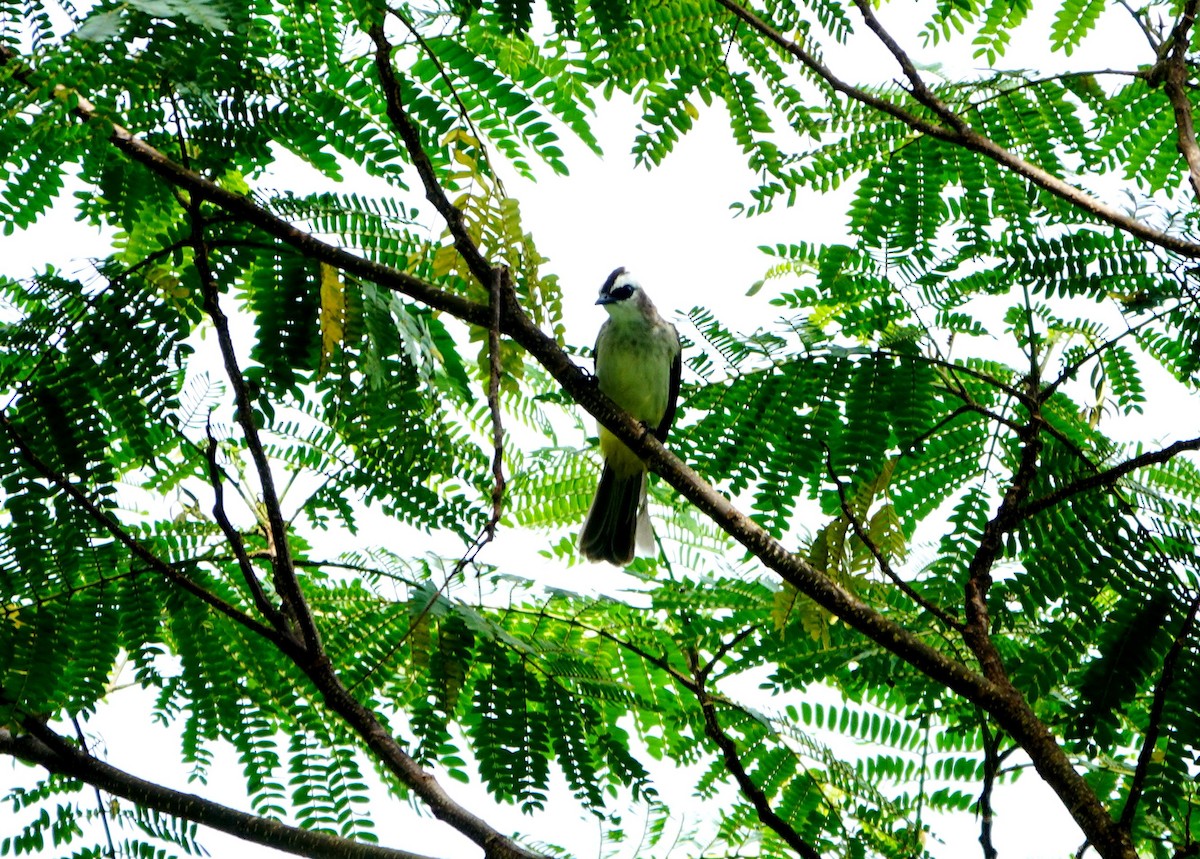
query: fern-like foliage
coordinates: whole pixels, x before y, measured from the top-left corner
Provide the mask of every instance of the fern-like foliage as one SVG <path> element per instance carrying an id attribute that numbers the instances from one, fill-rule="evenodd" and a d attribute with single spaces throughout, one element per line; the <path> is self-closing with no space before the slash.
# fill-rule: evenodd
<path id="1" fill-rule="evenodd" d="M 826 244 L 771 238 L 760 325 L 744 331 L 704 305 L 687 312 L 684 386 L 671 447 L 827 584 L 968 673 L 979 667 L 963 626 L 985 606 L 994 659 L 1110 819 L 1127 819 L 1131 842 L 1146 853 L 1194 853 L 1195 761 L 1200 751 L 1196 440 L 1129 442 L 1116 421 L 1155 408 L 1161 378 L 1194 393 L 1200 366 L 1195 270 L 1174 248 L 1197 235 L 1173 110 L 1151 58 L 1130 59 L 1131 75 L 1005 71 L 1019 27 L 1043 26 L 1042 40 L 1067 63 L 1105 21 L 1106 3 L 1065 0 L 1041 23 L 1028 2 L 938 0 L 920 27 L 926 46 L 961 40 L 992 69 L 956 76 L 913 51 L 913 68 L 862 83 L 829 72 L 874 34 L 868 14 L 913 14 L 899 5 L 780 0 L 744 4 L 745 18 L 710 0 L 454 0 L 444 3 L 102 0 L 92 5 L 0 2 L 0 223 L 7 238 L 64 205 L 111 237 L 111 252 L 76 274 L 53 268 L 0 283 L 0 730 L 4 742 L 48 718 L 88 721 L 128 681 L 147 689 L 199 791 L 231 747 L 253 813 L 351 842 L 373 843 L 385 792 L 410 799 L 406 785 L 319 693 L 282 617 L 304 598 L 337 681 L 395 732 L 414 761 L 527 813 L 533 833 L 563 791 L 617 843 L 630 805 L 643 806 L 648 834 L 631 856 L 670 853 L 659 765 L 686 773 L 711 814 L 680 841 L 707 855 L 785 856 L 797 840 L 826 855 L 921 857 L 938 834 L 925 811 L 972 814 L 1017 746 L 986 705 L 946 686 L 742 554 L 722 530 L 655 478 L 648 489 L 660 543 L 615 590 L 576 565 L 571 539 L 595 486 L 589 421 L 517 345 L 333 267 L 267 217 L 482 306 L 493 296 L 462 255 L 464 235 L 509 276 L 523 311 L 563 345 L 562 293 L 503 178 L 568 172 L 569 139 L 597 153 L 596 104 L 619 93 L 641 113 L 627 138 L 638 165 L 661 165 L 700 122 L 721 122 L 743 155 L 749 184 L 734 213 L 756 216 L 824 192 L 845 192 L 844 237 Z M 93 856 L 100 810 L 77 781 L 51 776 L 8 790 L 0 854 L 60 849 Z M 199 831 L 146 802 L 104 807 L 116 851 L 132 855 L 198 854 Z M 133 160 L 114 122 L 182 168 L 253 200 L 265 213 L 251 224 Z M 1085 188 L 1123 181 L 1133 215 L 1170 238 L 1151 251 L 1114 218 L 1043 178 Z M 423 199 L 430 173 L 461 215 L 452 235 Z M 378 77 L 390 61 L 411 134 L 394 123 Z M 280 571 L 279 521 L 298 577 L 294 593 Z M 1133 12 L 1166 58 L 1172 32 Z M 528 560 L 504 542 L 517 529 L 542 553 Z"/>

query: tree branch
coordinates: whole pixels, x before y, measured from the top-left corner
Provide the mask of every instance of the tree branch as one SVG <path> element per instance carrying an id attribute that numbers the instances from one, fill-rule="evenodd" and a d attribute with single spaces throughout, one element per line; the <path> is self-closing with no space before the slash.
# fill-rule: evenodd
<path id="1" fill-rule="evenodd" d="M 835 91 L 902 122 L 920 133 L 940 140 L 955 141 L 956 133 L 953 129 L 944 127 L 909 112 L 890 101 L 846 82 L 835 75 L 832 70 L 797 43 L 787 38 L 752 12 L 733 0 L 717 0 L 718 3 L 767 39 L 802 63 Z M 1200 245 L 1197 250 L 1200 254 Z"/>
<path id="2" fill-rule="evenodd" d="M 1109 468 L 1078 480 L 1020 506 L 1016 512 L 1019 519 L 1024 519 L 1057 505 L 1066 499 L 1095 488 L 1110 486 L 1122 477 L 1138 469 L 1149 465 L 1166 463 L 1181 452 L 1200 449 L 1200 436 L 1192 439 L 1178 441 L 1162 449 L 1141 454 Z"/>
<path id="3" fill-rule="evenodd" d="M 111 859 L 116 859 L 116 851 L 109 821 L 109 817 L 100 788 L 98 786 L 92 785 L 97 805 L 97 809 L 102 825 L 107 845 L 107 856 Z M 90 754 L 82 728 L 78 719 L 75 715 L 71 715 L 70 719 L 78 741 L 80 750 L 85 754 Z"/>
<path id="4" fill-rule="evenodd" d="M 273 473 L 255 423 L 253 405 L 247 384 L 239 366 L 227 318 L 219 304 L 219 287 L 208 259 L 208 248 L 204 235 L 204 222 L 200 207 L 202 197 L 194 196 L 189 205 L 193 259 L 203 294 L 203 306 L 214 325 L 225 369 L 235 396 L 236 415 L 257 473 L 263 498 L 275 588 L 283 603 L 283 614 L 295 625 L 294 629 L 280 628 L 281 634 L 297 635 L 309 658 L 317 658 L 322 651 L 319 633 L 299 586 L 288 541 L 287 526 L 275 487 Z M 277 619 L 279 614 L 272 608 L 265 613 L 268 618 Z M 256 604 L 262 595 L 260 590 L 255 595 Z M 251 592 L 258 589 L 256 580 Z"/>
<path id="5" fill-rule="evenodd" d="M 453 205 L 437 180 L 436 172 L 425 151 L 418 132 L 404 109 L 399 87 L 391 61 L 392 46 L 386 37 L 382 24 L 376 24 L 367 32 L 376 46 L 375 63 L 385 101 L 387 116 L 402 140 L 422 180 L 427 198 L 446 222 L 456 248 L 475 278 L 486 288 L 492 281 L 492 266 L 484 257 L 466 229 L 462 212 Z"/>
<path id="6" fill-rule="evenodd" d="M 172 790 L 137 777 L 100 760 L 74 746 L 42 722 L 28 718 L 22 725 L 28 733 L 17 734 L 11 727 L 0 727 L 0 753 L 40 766 L 52 773 L 77 779 L 144 807 L 200 824 L 250 842 L 313 859 L 430 859 L 419 854 L 383 847 L 289 826 L 277 821 L 242 812 L 195 795 Z"/>
<path id="7" fill-rule="evenodd" d="M 689 654 L 695 680 L 691 689 L 701 707 L 705 733 L 721 752 L 726 768 L 736 781 L 742 793 L 754 808 L 759 820 L 773 831 L 799 855 L 805 859 L 821 859 L 821 853 L 801 837 L 799 833 L 773 809 L 763 790 L 754 782 L 742 763 L 735 741 L 721 727 L 713 700 L 708 694 L 704 676 L 693 653 Z"/>
<path id="8" fill-rule="evenodd" d="M 902 122 L 917 132 L 982 155 L 1025 179 L 1032 184 L 1060 198 L 1090 215 L 1149 243 L 1165 248 L 1190 259 L 1200 258 L 1200 245 L 1155 229 L 1105 203 L 1013 153 L 977 131 L 960 119 L 958 125 L 949 128 L 929 121 L 867 91 L 844 82 L 800 46 L 734 0 L 717 0 L 718 3 L 770 41 L 813 71 L 836 91 Z"/>
<path id="9" fill-rule="evenodd" d="M 1163 661 L 1160 676 L 1154 690 L 1143 743 L 1120 819 L 1120 825 L 1127 827 L 1131 826 L 1144 790 L 1145 783 L 1157 744 L 1168 691 L 1174 681 L 1176 665 L 1195 627 L 1200 608 L 1200 592 L 1196 592 L 1180 629 Z"/>
<path id="10" fill-rule="evenodd" d="M 999 653 L 990 636 L 990 621 L 987 597 L 992 581 L 991 571 L 1003 545 L 1003 537 L 1019 520 L 1019 506 L 1028 493 L 1036 472 L 1041 445 L 1039 430 L 1042 420 L 1038 412 L 1034 410 L 1018 434 L 1023 447 L 1018 467 L 996 513 L 985 526 L 979 545 L 968 567 L 968 576 L 964 593 L 966 624 L 963 634 L 964 639 L 978 660 L 985 676 L 994 683 L 1015 693 L 1012 688 Z"/>
<path id="11" fill-rule="evenodd" d="M 489 380 L 487 398 L 491 419 L 493 442 L 492 472 L 493 476 L 492 501 L 492 513 L 486 529 L 489 539 L 494 536 L 502 515 L 506 483 L 503 470 L 504 458 L 503 444 L 505 435 L 500 404 L 500 385 L 503 371 L 500 350 L 501 308 L 504 284 L 509 274 L 503 269 L 495 269 L 492 275 L 490 294 L 491 323 L 488 329 Z"/>
<path id="12" fill-rule="evenodd" d="M 277 629 L 284 631 L 283 619 L 276 607 L 268 600 L 245 548 L 242 538 L 229 519 L 224 506 L 224 486 L 220 468 L 217 462 L 217 443 L 211 432 L 211 423 L 206 428 L 208 442 L 205 454 L 208 466 L 209 481 L 214 493 L 213 515 L 222 531 L 228 543 L 257 608 Z"/>
<path id="13" fill-rule="evenodd" d="M 990 731 L 985 718 L 982 724 L 984 760 L 983 773 L 983 784 L 978 803 L 980 826 L 979 842 L 985 859 L 997 859 L 998 855 L 992 837 L 994 817 L 992 802 L 992 796 L 999 767 L 999 736 Z"/>
<path id="14" fill-rule="evenodd" d="M 897 61 L 912 88 L 911 93 L 917 101 L 929 109 L 951 128 L 961 135 L 969 129 L 966 122 L 928 88 L 914 64 L 900 45 L 881 25 L 867 1 L 863 0 L 853 0 L 868 27 L 885 46 Z"/>
<path id="15" fill-rule="evenodd" d="M 297 625 L 303 641 L 302 657 L 293 651 L 292 659 L 309 677 L 322 694 L 327 704 L 353 727 L 392 772 L 424 800 L 437 817 L 449 823 L 482 847 L 488 859 L 534 859 L 538 855 L 524 849 L 452 799 L 430 774 L 406 753 L 373 713 L 358 702 L 339 679 L 321 644 L 317 629 L 296 577 L 279 500 L 274 488 L 271 470 L 254 422 L 249 392 L 237 363 L 227 318 L 218 305 L 218 288 L 208 264 L 199 214 L 198 209 L 192 213 L 195 259 L 204 290 L 205 309 L 214 322 L 227 372 L 236 394 L 238 417 L 260 478 L 272 541 L 272 557 L 277 588 L 285 600 L 285 611 Z"/>
<path id="16" fill-rule="evenodd" d="M 1187 54 L 1190 43 L 1190 33 L 1195 21 L 1198 0 L 1188 0 L 1183 9 L 1170 37 L 1171 50 L 1169 54 L 1160 61 L 1160 66 L 1165 64 L 1164 73 L 1164 90 L 1173 109 L 1177 134 L 1177 148 L 1188 166 L 1190 184 L 1196 197 L 1200 200 L 1200 147 L 1197 143 L 1191 102 L 1187 92 L 1189 71 Z"/>

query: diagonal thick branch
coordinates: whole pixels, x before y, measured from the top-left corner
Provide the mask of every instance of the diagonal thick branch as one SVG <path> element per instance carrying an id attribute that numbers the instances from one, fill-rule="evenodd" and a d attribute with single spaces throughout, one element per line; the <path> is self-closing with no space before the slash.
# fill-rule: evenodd
<path id="1" fill-rule="evenodd" d="M 242 812 L 195 795 L 176 791 L 137 777 L 88 754 L 59 735 L 42 722 L 28 718 L 23 724 L 24 731 L 19 732 L 10 727 L 0 727 L 0 753 L 39 766 L 52 773 L 77 779 L 141 806 L 227 833 L 243 840 L 313 859 L 430 859 L 421 855 L 288 826 L 278 821 Z"/>

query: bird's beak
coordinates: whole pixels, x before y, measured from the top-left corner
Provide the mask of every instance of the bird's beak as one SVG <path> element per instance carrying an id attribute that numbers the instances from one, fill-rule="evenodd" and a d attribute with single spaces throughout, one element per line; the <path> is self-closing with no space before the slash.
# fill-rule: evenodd
<path id="1" fill-rule="evenodd" d="M 613 299 L 607 294 L 601 294 L 599 298 L 595 302 L 596 305 L 607 305 L 605 304 L 613 303 Z"/>

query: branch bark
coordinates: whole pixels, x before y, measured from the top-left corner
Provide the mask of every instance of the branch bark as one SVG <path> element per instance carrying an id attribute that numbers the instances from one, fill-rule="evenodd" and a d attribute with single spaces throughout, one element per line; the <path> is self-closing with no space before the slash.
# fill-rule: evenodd
<path id="1" fill-rule="evenodd" d="M 25 732 L 16 732 L 10 727 L 0 727 L 0 753 L 39 766 L 52 773 L 76 779 L 141 806 L 190 821 L 234 836 L 240 839 L 312 859 L 431 859 L 423 855 L 365 843 L 285 825 L 278 821 L 242 812 L 192 794 L 176 791 L 137 777 L 96 758 L 73 745 L 42 722 L 28 718 L 23 724 Z"/>
<path id="2" fill-rule="evenodd" d="M 1177 131 L 1177 148 L 1188 166 L 1190 184 L 1196 197 L 1200 200 L 1200 148 L 1197 144 L 1192 105 L 1188 93 L 1188 83 L 1189 69 L 1187 61 L 1187 54 L 1191 39 L 1191 31 L 1195 22 L 1198 0 L 1188 0 L 1173 30 L 1170 40 L 1170 53 L 1160 62 L 1165 63 L 1164 90 L 1172 107 Z"/>
<path id="3" fill-rule="evenodd" d="M 949 126 L 933 122 L 879 96 L 845 82 L 795 42 L 787 38 L 757 15 L 732 0 L 716 0 L 719 4 L 771 42 L 806 66 L 836 91 L 902 122 L 917 132 L 981 155 L 1022 177 L 1032 184 L 1062 199 L 1086 213 L 1148 243 L 1162 247 L 1190 259 L 1200 258 L 1200 245 L 1155 229 L 1103 202 L 1036 165 L 1026 161 L 974 129 L 957 115 L 953 124 Z M 931 101 L 925 105 L 939 115 L 939 108 Z M 914 96 L 920 100 L 920 91 L 914 91 Z M 897 57 L 903 69 L 905 61 Z"/>
<path id="4" fill-rule="evenodd" d="M 301 591 L 292 560 L 287 526 L 274 483 L 273 472 L 254 421 L 253 405 L 246 381 L 240 370 L 227 318 L 219 304 L 220 290 L 208 258 L 209 250 L 204 235 L 204 224 L 199 197 L 194 197 L 189 206 L 193 260 L 201 285 L 204 309 L 213 323 L 227 376 L 235 396 L 236 415 L 257 473 L 267 519 L 267 529 L 274 583 L 283 605 L 283 615 L 295 628 L 279 627 L 280 634 L 295 636 L 309 658 L 316 659 L 322 652 L 320 635 Z M 266 602 L 252 577 L 255 599 Z M 280 613 L 271 608 L 265 615 L 278 622 Z"/>
<path id="5" fill-rule="evenodd" d="M 706 673 L 700 669 L 693 652 L 689 657 L 692 663 L 694 681 L 690 688 L 701 708 L 705 733 L 720 751 L 727 770 L 734 778 L 742 793 L 754 808 L 759 820 L 773 831 L 799 855 L 805 859 L 821 859 L 821 853 L 801 837 L 795 829 L 776 813 L 762 789 L 755 783 L 743 764 L 735 741 L 721 727 L 714 703 L 706 688 Z"/>

